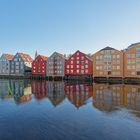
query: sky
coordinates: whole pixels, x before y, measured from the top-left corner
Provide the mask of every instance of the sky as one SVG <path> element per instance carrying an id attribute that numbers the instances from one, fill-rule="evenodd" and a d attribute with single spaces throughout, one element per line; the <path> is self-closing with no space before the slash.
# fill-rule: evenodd
<path id="1" fill-rule="evenodd" d="M 64 54 L 71 54 L 78 50 L 79 50 L 85 53 L 90 53 L 92 54 L 101 49 L 107 46 L 109 46 L 120 50 L 128 47 L 130 44 L 140 42 L 140 0 L 0 0 L 0 53 L 10 53 L 14 54 L 17 52 L 22 52 L 27 53 L 34 57 L 35 51 L 37 50 L 39 54 L 49 56 L 55 51 Z"/>

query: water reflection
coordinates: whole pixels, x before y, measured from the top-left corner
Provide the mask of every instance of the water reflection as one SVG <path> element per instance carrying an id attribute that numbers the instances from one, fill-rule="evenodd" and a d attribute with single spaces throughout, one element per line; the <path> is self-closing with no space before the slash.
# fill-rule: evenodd
<path id="1" fill-rule="evenodd" d="M 123 107 L 134 110 L 139 111 L 140 111 L 140 85 L 126 85 L 120 84 L 122 85 L 117 84 L 119 85 L 100 84 L 95 84 L 94 82 L 93 87 L 93 97 L 94 101 L 93 102 L 93 106 L 99 109 L 99 110 L 106 111 L 112 111 L 118 109 L 118 107 Z"/>
<path id="2" fill-rule="evenodd" d="M 118 109 L 115 107 L 119 106 L 122 106 L 123 104 L 124 97 L 123 92 L 123 87 L 125 86 L 121 85 L 116 85 L 100 84 L 93 84 L 93 100 L 94 98 L 93 106 L 99 109 L 100 110 L 108 111 L 112 111 Z"/>
<path id="3" fill-rule="evenodd" d="M 88 103 L 92 103 L 93 107 L 94 107 L 101 111 L 107 111 L 109 112 L 117 110 L 120 108 L 126 108 L 130 110 L 139 111 L 140 111 L 140 85 L 133 85 L 115 84 L 111 85 L 107 84 L 87 83 L 69 83 L 59 82 L 39 81 L 17 80 L 13 80 L 1 79 L 0 82 L 0 97 L 2 100 L 9 99 L 14 99 L 14 100 L 17 104 L 30 102 L 33 96 L 38 100 L 45 99 L 45 98 L 49 99 L 49 100 L 54 107 L 58 106 L 59 105 L 67 98 L 69 102 L 75 106 L 77 108 L 81 107 L 86 104 Z"/>
<path id="4" fill-rule="evenodd" d="M 61 139 L 65 139 L 69 140 L 74 139 L 78 140 L 85 139 L 87 140 L 92 139 L 104 139 L 123 140 L 134 139 L 139 140 L 140 134 L 140 85 L 129 85 L 117 84 L 115 85 L 91 83 L 71 83 L 59 82 L 39 81 L 17 80 L 8 80 L 0 80 L 0 138 L 3 140 L 10 139 L 19 140 L 28 140 L 33 139 L 40 140 L 49 139 L 54 140 Z"/>
<path id="5" fill-rule="evenodd" d="M 47 83 L 46 81 L 32 81 L 31 84 L 32 89 L 31 87 L 32 91 L 32 92 L 37 99 L 42 99 L 46 97 L 47 95 L 46 84 L 47 86 L 46 82 Z"/>
<path id="6" fill-rule="evenodd" d="M 48 98 L 54 106 L 56 106 L 60 104 L 65 98 L 64 85 L 65 87 L 64 82 L 47 82 L 47 96 Z"/>
<path id="7" fill-rule="evenodd" d="M 74 104 L 76 108 L 78 108 L 83 105 L 87 103 L 87 101 L 91 96 L 92 98 L 92 88 L 93 88 L 92 84 L 86 84 L 88 83 L 84 84 L 76 84 L 66 83 L 65 86 L 65 92 L 69 101 L 73 104 Z"/>

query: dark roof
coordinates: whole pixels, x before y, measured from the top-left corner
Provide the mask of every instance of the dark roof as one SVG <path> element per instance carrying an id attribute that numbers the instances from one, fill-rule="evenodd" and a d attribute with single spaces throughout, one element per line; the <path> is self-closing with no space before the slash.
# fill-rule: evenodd
<path id="1" fill-rule="evenodd" d="M 108 46 L 104 48 L 99 51 L 106 50 L 117 50 L 111 47 Z"/>
<path id="2" fill-rule="evenodd" d="M 136 43 L 134 43 L 127 47 L 129 48 L 136 47 L 134 46 L 140 45 L 140 42 Z"/>

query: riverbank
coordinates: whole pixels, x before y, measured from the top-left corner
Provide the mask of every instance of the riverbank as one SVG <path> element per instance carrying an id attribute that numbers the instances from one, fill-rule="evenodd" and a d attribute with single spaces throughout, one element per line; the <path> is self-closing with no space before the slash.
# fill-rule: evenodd
<path id="1" fill-rule="evenodd" d="M 23 79 L 36 80 L 40 80 L 55 81 L 65 81 L 72 82 L 76 81 L 83 82 L 88 82 L 93 83 L 91 82 L 100 83 L 108 83 L 113 84 L 113 83 L 117 84 L 115 83 L 122 84 L 140 84 L 140 78 L 129 78 L 113 77 L 108 77 L 110 78 L 104 77 L 94 77 L 94 79 L 91 75 L 90 77 L 78 76 L 66 77 L 68 76 L 60 77 L 55 77 L 49 76 L 49 77 L 45 75 L 31 75 L 27 74 L 29 75 L 18 75 L 20 76 L 14 75 L 0 75 L 0 79 Z"/>

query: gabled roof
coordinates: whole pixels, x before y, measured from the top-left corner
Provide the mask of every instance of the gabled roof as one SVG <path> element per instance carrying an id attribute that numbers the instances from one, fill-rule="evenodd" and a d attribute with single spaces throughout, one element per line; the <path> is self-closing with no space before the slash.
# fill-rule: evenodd
<path id="1" fill-rule="evenodd" d="M 46 60 L 47 62 L 48 58 L 47 56 L 39 55 L 45 62 Z"/>
<path id="2" fill-rule="evenodd" d="M 56 52 L 58 55 L 64 59 L 67 59 L 66 56 L 60 53 Z"/>
<path id="3" fill-rule="evenodd" d="M 32 62 L 33 60 L 28 54 L 22 53 L 18 53 L 22 59 L 26 62 Z"/>
<path id="4" fill-rule="evenodd" d="M 140 42 L 132 44 L 131 45 L 127 47 L 130 48 L 134 47 L 138 45 L 140 45 Z"/>
<path id="5" fill-rule="evenodd" d="M 14 56 L 15 55 L 9 54 L 3 54 L 4 57 L 8 60 L 12 60 Z"/>
<path id="6" fill-rule="evenodd" d="M 102 51 L 107 50 L 114 50 L 119 51 L 119 50 L 116 49 L 108 46 L 98 51 L 92 55 L 92 57 L 96 54 Z M 121 52 L 122 51 L 120 51 L 120 52 Z"/>
<path id="7" fill-rule="evenodd" d="M 72 56 L 78 52 L 86 56 L 89 60 L 93 61 L 92 58 L 91 58 L 86 54 L 78 50 L 76 52 L 71 55 L 68 59 L 71 59 L 71 57 L 74 57 Z"/>
<path id="8" fill-rule="evenodd" d="M 99 51 L 106 50 L 117 50 L 111 47 L 108 46 L 104 48 Z"/>
<path id="9" fill-rule="evenodd" d="M 56 53 L 57 55 L 66 60 L 68 59 L 62 54 L 57 52 L 54 52 L 51 56 Z"/>

